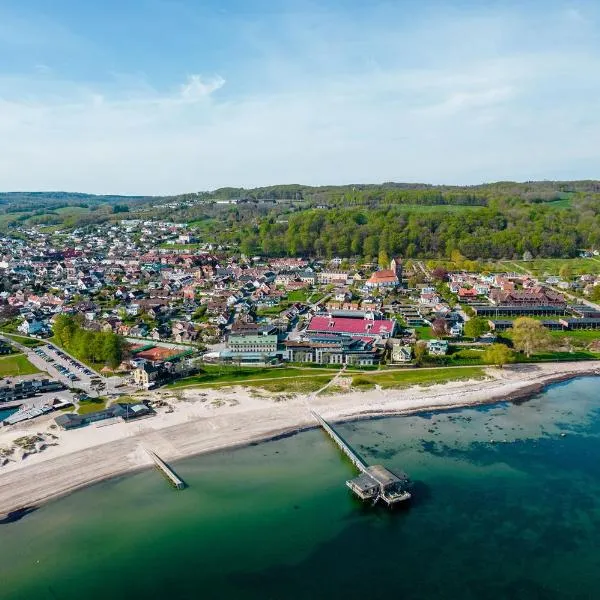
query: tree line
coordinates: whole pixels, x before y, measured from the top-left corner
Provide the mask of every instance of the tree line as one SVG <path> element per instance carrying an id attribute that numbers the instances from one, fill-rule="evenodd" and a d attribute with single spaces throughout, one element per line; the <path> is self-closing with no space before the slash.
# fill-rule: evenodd
<path id="1" fill-rule="evenodd" d="M 600 247 L 600 201 L 583 211 L 569 208 L 558 209 L 540 204 L 523 204 L 518 206 L 496 205 L 453 211 L 407 211 L 400 206 L 390 205 L 368 210 L 359 207 L 306 210 L 289 215 L 286 220 L 264 217 L 253 222 L 231 223 L 227 231 L 221 232 L 221 240 L 238 246 L 245 255 L 291 256 L 308 255 L 322 258 L 359 256 L 376 259 L 382 251 L 389 256 L 399 255 L 407 258 L 436 257 L 448 257 L 456 250 L 469 259 L 488 258 L 520 258 L 527 252 L 534 256 L 547 257 L 575 257 L 581 248 Z"/>
<path id="2" fill-rule="evenodd" d="M 80 316 L 64 315 L 58 315 L 55 320 L 53 327 L 54 334 L 60 345 L 77 358 L 104 364 L 114 370 L 123 360 L 125 345 L 123 338 L 111 332 L 92 331 L 81 326 L 83 320 Z"/>

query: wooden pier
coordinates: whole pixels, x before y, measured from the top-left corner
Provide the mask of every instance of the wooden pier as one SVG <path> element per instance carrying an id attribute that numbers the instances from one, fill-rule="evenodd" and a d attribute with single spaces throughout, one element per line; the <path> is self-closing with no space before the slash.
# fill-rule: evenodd
<path id="1" fill-rule="evenodd" d="M 146 451 L 153 461 L 157 467 L 167 478 L 174 486 L 178 490 L 183 490 L 186 486 L 185 484 L 163 460 L 155 453 L 145 448 Z"/>
<path id="2" fill-rule="evenodd" d="M 319 414 L 312 410 L 311 413 L 325 431 L 333 440 L 341 450 L 359 470 L 364 473 L 368 469 L 367 465 L 350 447 L 339 435 Z"/>
<path id="3" fill-rule="evenodd" d="M 340 449 L 350 460 L 360 472 L 359 477 L 346 481 L 346 485 L 362 500 L 371 500 L 374 504 L 381 499 L 390 507 L 398 503 L 406 501 L 412 497 L 408 489 L 410 483 L 406 474 L 402 473 L 398 475 L 380 465 L 369 466 L 320 415 L 311 409 L 312 415 Z"/>

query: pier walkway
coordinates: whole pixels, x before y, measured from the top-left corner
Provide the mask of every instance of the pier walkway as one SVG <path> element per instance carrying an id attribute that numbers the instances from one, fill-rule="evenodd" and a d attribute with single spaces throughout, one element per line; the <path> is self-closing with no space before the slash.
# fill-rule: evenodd
<path id="1" fill-rule="evenodd" d="M 185 484 L 174 472 L 157 454 L 146 448 L 144 448 L 157 467 L 167 478 L 174 486 L 174 487 L 179 490 L 183 489 L 187 486 Z"/>
<path id="2" fill-rule="evenodd" d="M 398 475 L 381 465 L 369 466 L 318 413 L 311 409 L 312 415 L 340 449 L 344 453 L 360 472 L 359 477 L 346 481 L 346 485 L 362 500 L 371 500 L 374 504 L 381 499 L 389 506 L 409 500 L 412 496 L 408 489 L 410 483 L 406 474 L 402 473 Z"/>
<path id="3" fill-rule="evenodd" d="M 363 473 L 367 471 L 367 465 L 358 455 L 324 419 L 317 413 L 311 409 L 311 413 L 325 431 L 333 440 L 341 450 L 359 470 Z"/>

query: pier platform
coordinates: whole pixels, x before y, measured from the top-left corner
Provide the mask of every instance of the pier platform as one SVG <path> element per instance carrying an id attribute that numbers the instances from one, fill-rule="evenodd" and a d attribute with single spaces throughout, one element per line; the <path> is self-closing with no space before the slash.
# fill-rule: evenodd
<path id="1" fill-rule="evenodd" d="M 360 472 L 359 476 L 347 481 L 346 485 L 362 500 L 370 500 L 374 504 L 381 500 L 391 507 L 396 504 L 407 501 L 412 497 L 409 491 L 410 481 L 405 473 L 396 474 L 381 465 L 368 465 L 335 430 L 330 424 L 314 411 L 310 411 L 312 415 L 345 455 L 350 459 Z"/>

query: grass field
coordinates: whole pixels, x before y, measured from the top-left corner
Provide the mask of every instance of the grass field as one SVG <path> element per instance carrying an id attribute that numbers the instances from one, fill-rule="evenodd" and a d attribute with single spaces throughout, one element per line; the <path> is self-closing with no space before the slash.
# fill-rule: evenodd
<path id="1" fill-rule="evenodd" d="M 0 357 L 0 377 L 9 377 L 33 374 L 40 372 L 23 354 L 16 354 L 3 357 Z"/>
<path id="2" fill-rule="evenodd" d="M 380 372 L 377 374 L 365 374 L 355 375 L 352 379 L 352 386 L 361 389 L 373 389 L 377 384 L 385 389 L 390 388 L 397 388 L 408 387 L 414 385 L 429 385 L 445 383 L 452 381 L 464 380 L 476 378 L 483 378 L 485 374 L 483 367 L 466 367 L 464 368 L 446 368 L 424 369 L 415 369 L 392 372 Z"/>
<path id="3" fill-rule="evenodd" d="M 431 327 L 427 326 L 421 326 L 419 327 L 415 327 L 414 329 L 417 336 L 417 339 L 422 340 L 428 340 L 435 339 L 435 336 Z"/>
<path id="4" fill-rule="evenodd" d="M 260 386 L 270 382 L 263 380 L 278 380 L 285 378 L 282 382 L 284 386 L 295 379 L 305 378 L 309 381 L 313 378 L 318 378 L 323 386 L 326 382 L 325 377 L 331 378 L 335 375 L 330 370 L 322 369 L 313 369 L 309 370 L 291 367 L 277 368 L 250 367 L 220 366 L 206 365 L 202 367 L 202 372 L 196 375 L 178 380 L 165 387 L 174 388 L 209 385 L 213 386 L 234 385 L 253 385 L 254 380 L 259 380 Z"/>
<path id="5" fill-rule="evenodd" d="M 595 257 L 593 258 L 555 259 L 534 259 L 530 261 L 514 260 L 516 261 L 506 261 L 505 265 L 512 270 L 529 272 L 536 276 L 558 276 L 561 268 L 566 265 L 570 268 L 574 276 L 586 274 L 600 274 L 600 258 Z M 514 270 L 511 266 L 517 267 Z"/>
<path id="6" fill-rule="evenodd" d="M 83 415 L 91 413 L 102 410 L 106 407 L 106 402 L 100 398 L 81 402 L 80 403 L 76 414 Z"/>
<path id="7" fill-rule="evenodd" d="M 307 289 L 300 289 L 289 292 L 286 299 L 290 302 L 306 302 L 311 294 Z"/>
<path id="8" fill-rule="evenodd" d="M 39 346 L 44 345 L 44 342 L 40 340 L 23 336 L 15 335 L 3 332 L 3 335 L 29 348 L 34 348 Z"/>

